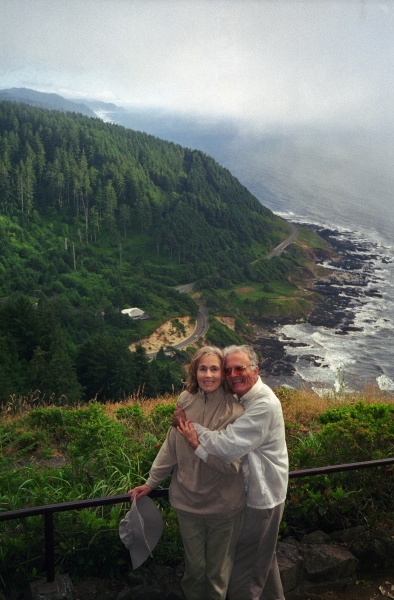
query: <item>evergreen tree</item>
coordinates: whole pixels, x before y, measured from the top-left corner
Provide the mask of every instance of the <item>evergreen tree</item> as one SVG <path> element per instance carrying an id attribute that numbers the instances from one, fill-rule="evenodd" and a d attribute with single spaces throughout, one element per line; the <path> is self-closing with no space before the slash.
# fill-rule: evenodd
<path id="1" fill-rule="evenodd" d="M 10 400 L 12 395 L 22 395 L 25 390 L 25 371 L 20 363 L 15 341 L 10 336 L 4 335 L 0 335 L 0 404 L 6 405 Z"/>
<path id="2" fill-rule="evenodd" d="M 82 387 L 78 381 L 77 374 L 68 351 L 63 335 L 59 334 L 57 338 L 52 342 L 47 359 L 47 367 L 44 375 L 43 388 L 48 395 L 53 395 L 56 399 L 56 404 L 77 404 L 81 401 L 82 393 Z"/>

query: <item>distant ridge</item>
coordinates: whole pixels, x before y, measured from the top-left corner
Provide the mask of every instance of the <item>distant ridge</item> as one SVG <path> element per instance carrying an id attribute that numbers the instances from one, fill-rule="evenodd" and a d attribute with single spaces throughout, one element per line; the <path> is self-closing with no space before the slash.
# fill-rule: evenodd
<path id="1" fill-rule="evenodd" d="M 91 99 L 76 99 L 74 102 L 92 109 L 94 111 L 104 111 L 125 112 L 125 109 L 122 107 L 120 107 L 113 103 L 109 103 L 97 100 Z"/>
<path id="2" fill-rule="evenodd" d="M 55 93 L 46 93 L 26 88 L 12 88 L 0 90 L 0 100 L 4 100 L 22 102 L 35 107 L 51 110 L 58 110 L 64 112 L 69 112 L 80 113 L 86 116 L 93 117 L 97 116 L 93 110 L 89 108 L 83 103 L 70 101 Z"/>

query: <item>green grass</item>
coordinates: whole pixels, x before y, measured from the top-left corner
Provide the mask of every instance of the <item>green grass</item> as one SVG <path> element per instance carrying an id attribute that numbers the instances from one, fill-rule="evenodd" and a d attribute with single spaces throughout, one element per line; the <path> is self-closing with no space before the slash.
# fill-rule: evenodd
<path id="1" fill-rule="evenodd" d="M 274 281 L 268 284 L 264 283 L 260 284 L 253 281 L 245 281 L 238 283 L 236 287 L 218 290 L 218 294 L 227 297 L 232 293 L 236 294 L 237 298 L 242 301 L 243 299 L 258 300 L 262 298 L 273 298 L 293 296 L 298 290 L 297 286 L 289 281 L 284 280 L 282 281 Z M 251 288 L 250 291 L 245 292 L 236 290 L 242 290 L 246 288 Z"/>
<path id="2" fill-rule="evenodd" d="M 307 245 L 312 248 L 316 248 L 328 250 L 328 245 L 326 241 L 313 232 L 303 227 L 298 226 L 299 232 L 297 239 L 299 242 Z"/>
<path id="3" fill-rule="evenodd" d="M 235 308 L 247 314 L 252 312 L 264 317 L 290 317 L 299 318 L 305 316 L 312 308 L 312 298 L 290 281 L 275 281 L 268 284 L 260 284 L 253 282 L 243 282 L 235 288 L 231 290 L 222 290 L 218 293 L 223 296 L 231 302 Z M 239 291 L 243 288 L 251 288 L 250 291 L 243 292 Z"/>
<path id="4" fill-rule="evenodd" d="M 294 299 L 280 300 L 269 300 L 261 307 L 259 307 L 259 314 L 261 317 L 292 318 L 303 318 L 310 312 L 313 306 L 312 303 L 300 298 L 292 298 Z"/>
<path id="5" fill-rule="evenodd" d="M 298 291 L 297 286 L 288 281 L 274 281 L 269 284 L 249 284 L 254 288 L 253 292 L 245 294 L 240 294 L 236 292 L 240 299 L 245 298 L 249 298 L 252 300 L 257 300 L 262 298 L 273 299 L 285 297 L 290 297 L 295 295 Z"/>

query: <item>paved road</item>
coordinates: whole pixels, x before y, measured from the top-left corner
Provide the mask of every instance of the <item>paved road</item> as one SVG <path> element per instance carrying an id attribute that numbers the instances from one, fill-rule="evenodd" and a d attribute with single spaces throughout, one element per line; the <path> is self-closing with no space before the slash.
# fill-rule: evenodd
<path id="1" fill-rule="evenodd" d="M 299 232 L 297 226 L 292 223 L 290 223 L 291 228 L 292 232 L 289 238 L 288 238 L 271 251 L 265 258 L 266 259 L 270 259 L 274 256 L 276 256 L 280 255 L 287 246 L 294 241 L 294 240 L 298 235 Z"/>
<path id="2" fill-rule="evenodd" d="M 209 310 L 205 307 L 201 307 L 197 313 L 197 317 L 196 328 L 192 335 L 185 340 L 173 346 L 174 348 L 181 349 L 193 344 L 196 340 L 203 336 L 207 333 L 209 326 L 208 318 Z M 195 282 L 180 286 L 177 286 L 178 291 L 183 293 L 187 293 L 193 289 Z"/>
<path id="3" fill-rule="evenodd" d="M 197 317 L 197 326 L 195 332 L 186 340 L 174 346 L 176 348 L 181 349 L 194 343 L 199 338 L 204 336 L 208 330 L 209 325 L 208 320 L 208 316 L 209 310 L 206 308 L 200 308 Z M 289 244 L 292 243 L 299 233 L 297 226 L 290 222 L 291 230 L 291 235 L 268 254 L 264 259 L 268 259 L 280 255 Z M 194 287 L 194 283 L 176 287 L 181 292 L 187 293 Z"/>
<path id="4" fill-rule="evenodd" d="M 189 284 L 178 286 L 176 286 L 176 289 L 181 292 L 184 293 L 186 293 L 190 291 L 193 287 L 195 283 L 196 282 L 194 282 Z"/>
<path id="5" fill-rule="evenodd" d="M 190 345 L 194 343 L 198 339 L 206 334 L 209 327 L 208 316 L 210 310 L 204 307 L 199 310 L 197 316 L 197 325 L 195 330 L 193 334 L 188 338 L 182 342 L 174 345 L 174 348 L 181 349 Z"/>

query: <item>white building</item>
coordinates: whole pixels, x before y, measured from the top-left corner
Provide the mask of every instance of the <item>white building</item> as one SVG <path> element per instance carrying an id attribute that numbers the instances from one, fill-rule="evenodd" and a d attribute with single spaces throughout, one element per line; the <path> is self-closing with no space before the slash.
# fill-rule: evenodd
<path id="1" fill-rule="evenodd" d="M 145 313 L 140 309 L 136 307 L 132 308 L 123 309 L 121 312 L 123 314 L 127 314 L 130 318 L 135 319 L 141 319 Z"/>

